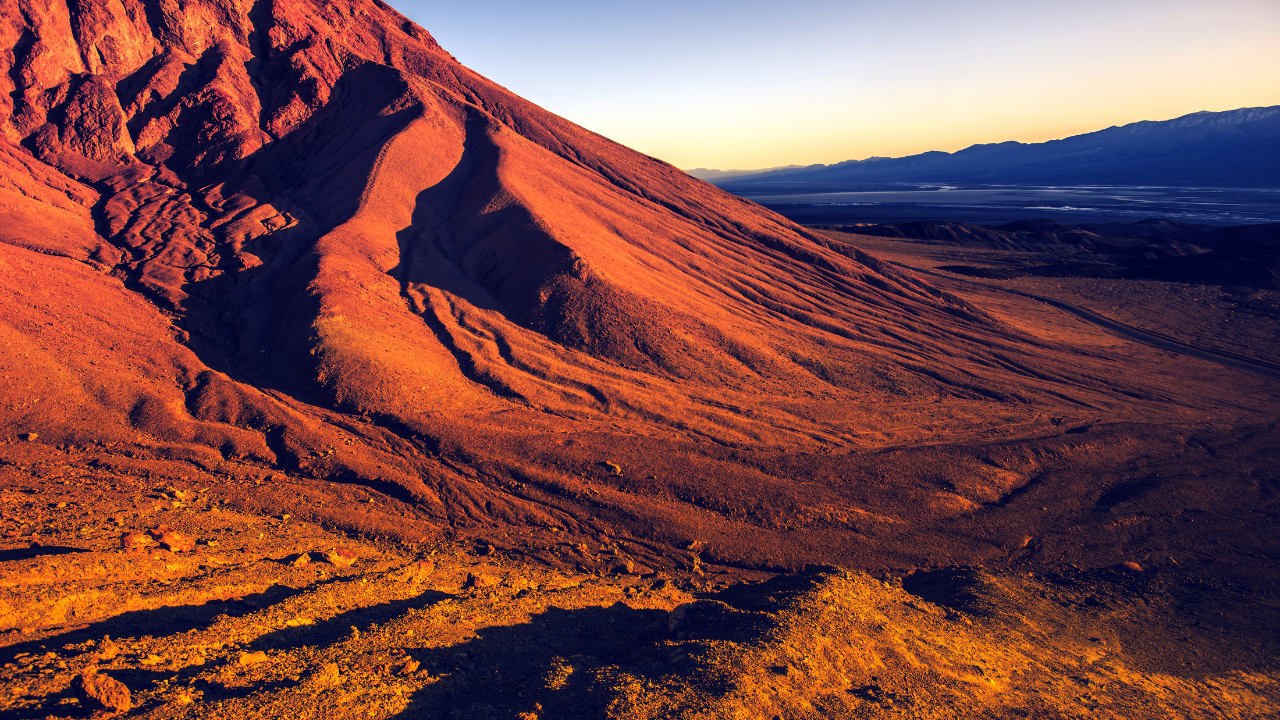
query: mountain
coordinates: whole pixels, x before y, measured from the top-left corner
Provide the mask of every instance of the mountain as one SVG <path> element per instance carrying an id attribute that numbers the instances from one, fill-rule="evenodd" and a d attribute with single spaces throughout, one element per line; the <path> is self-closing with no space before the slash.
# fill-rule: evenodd
<path id="1" fill-rule="evenodd" d="M 1220 228 L 1195 236 L 1190 242 L 1210 250 L 1200 258 L 1180 257 L 1161 258 L 1152 262 L 1137 264 L 1126 272 L 1128 276 L 1191 283 L 1210 283 L 1228 286 L 1249 287 L 1268 290 L 1280 290 L 1280 223 L 1262 224 Z"/>
<path id="2" fill-rule="evenodd" d="M 1150 218 L 1129 223 L 1081 223 L 1076 226 L 1103 236 L 1122 238 L 1147 239 L 1176 242 L 1189 241 L 1193 238 L 1215 229 L 1215 226 L 1158 218 Z"/>
<path id="3" fill-rule="evenodd" d="M 934 151 L 901 158 L 874 158 L 714 180 L 717 184 L 736 193 L 805 192 L 831 192 L 859 183 L 888 182 L 930 183 L 943 182 L 1064 185 L 1083 184 L 1243 187 L 1280 187 L 1280 106 L 1216 112 L 1198 112 L 1168 121 L 1144 121 L 1043 143 L 1026 144 L 1012 141 L 977 145 L 952 153 Z"/>
<path id="4" fill-rule="evenodd" d="M 754 175 L 781 170 L 791 170 L 803 168 L 799 165 L 791 165 L 787 166 L 750 170 L 735 169 L 731 170 L 723 170 L 703 168 L 697 168 L 685 171 L 690 175 L 709 182 L 743 176 Z"/>
<path id="5" fill-rule="evenodd" d="M 1133 423 L 1184 422 L 1227 401 L 1220 387 L 1189 385 L 1165 369 L 1131 373 L 1135 359 L 1036 336 L 891 266 L 553 115 L 460 65 L 421 28 L 377 0 L 54 0 L 3 0 L 0 111 L 0 473 L 80 473 L 106 467 L 162 485 L 197 477 L 232 488 L 244 507 L 407 540 L 562 533 L 556 538 L 636 537 L 635 562 L 657 569 L 716 561 L 739 567 L 794 568 L 819 560 L 909 567 L 927 557 L 980 558 L 1037 531 L 1049 516 L 1015 498 L 1024 486 L 1068 496 L 1101 492 L 1102 467 L 1182 447 L 1175 431 L 1126 430 Z M 1243 422 L 1271 406 L 1262 390 L 1230 401 L 1230 416 Z M 556 541 L 532 553 L 543 562 L 607 568 L 607 557 L 562 558 Z M 374 487 L 399 502 L 393 509 L 343 499 L 351 486 Z M 1065 428 L 1096 425 L 1087 453 Z M 950 523 L 988 511 L 978 529 L 952 533 Z"/>

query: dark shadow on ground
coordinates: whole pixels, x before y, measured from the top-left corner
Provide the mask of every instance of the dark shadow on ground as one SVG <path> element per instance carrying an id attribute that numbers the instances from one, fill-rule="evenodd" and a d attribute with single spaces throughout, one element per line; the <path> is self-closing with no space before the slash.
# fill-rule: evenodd
<path id="1" fill-rule="evenodd" d="M 476 638 L 450 647 L 412 650 L 408 655 L 437 681 L 418 691 L 398 718 L 512 718 L 523 712 L 554 718 L 604 718 L 611 704 L 631 693 L 638 684 L 672 688 L 687 683 L 710 696 L 730 692 L 732 678 L 700 659 L 726 642 L 745 643 L 761 640 L 776 624 L 776 612 L 821 581 L 821 575 L 834 569 L 812 566 L 799 574 L 779 576 L 765 583 L 744 583 L 681 606 L 672 613 L 659 609 L 634 609 L 623 603 L 572 610 L 552 606 L 532 616 L 530 622 L 480 629 Z"/>
<path id="2" fill-rule="evenodd" d="M 207 627 L 219 616 L 239 617 L 282 601 L 301 591 L 282 585 L 273 585 L 262 593 L 225 600 L 214 600 L 198 605 L 171 606 L 149 610 L 128 612 L 60 634 L 0 648 L 0 664 L 14 661 L 15 657 L 23 653 L 42 654 L 48 650 L 55 650 L 108 637 L 167 636 Z"/>
<path id="3" fill-rule="evenodd" d="M 28 548 L 19 548 L 0 551 L 0 562 L 29 559 L 38 557 L 76 553 L 89 552 L 85 549 L 67 546 L 43 546 L 34 544 Z"/>
<path id="4" fill-rule="evenodd" d="M 100 720 L 106 716 L 84 707 L 80 704 L 69 704 L 70 699 L 79 697 L 74 690 L 69 687 L 61 692 L 43 695 L 40 704 L 22 708 L 10 709 L 0 715 L 5 720 L 48 720 L 52 718 L 93 718 Z M 149 687 L 157 682 L 172 678 L 175 674 L 170 672 L 135 669 L 131 670 L 109 670 L 101 673 L 124 683 L 129 688 Z"/>
<path id="5" fill-rule="evenodd" d="M 64 634 L 11 646 L 0 651 L 0 663 L 13 662 L 22 654 L 38 655 L 105 637 L 171 637 L 206 627 L 221 615 L 239 617 L 278 603 L 302 591 L 277 584 L 263 593 L 230 600 L 126 613 Z M 350 634 L 352 626 L 362 630 L 454 596 L 436 591 L 427 591 L 414 597 L 351 610 L 310 625 L 283 628 L 259 637 L 238 650 L 245 652 L 283 652 L 307 646 L 328 646 Z M 297 681 L 285 679 L 239 687 L 195 680 L 211 666 L 196 663 L 180 669 L 103 668 L 103 673 L 123 683 L 135 692 L 165 681 L 177 684 L 190 684 L 202 693 L 205 700 L 214 702 L 244 697 L 250 694 L 275 691 L 296 685 Z M 62 703 L 75 695 L 67 690 L 44 696 L 40 705 L 11 711 L 3 717 L 18 720 L 45 718 L 51 715 L 79 717 L 77 707 Z M 57 653 L 65 659 L 78 651 L 65 651 Z M 227 664 L 236 664 L 233 656 Z"/>
<path id="6" fill-rule="evenodd" d="M 305 646 L 327 646 L 335 643 L 351 633 L 353 627 L 362 632 L 370 626 L 385 623 L 411 611 L 425 608 L 455 596 L 440 591 L 428 590 L 416 596 L 401 600 L 391 601 L 363 608 L 356 608 L 312 624 L 285 628 L 260 636 L 246 646 L 245 650 L 250 652 L 263 651 L 267 652 L 286 651 Z"/>
<path id="7" fill-rule="evenodd" d="M 465 717 L 513 717 L 522 712 L 534 712 L 540 717 L 602 717 L 613 696 L 610 681 L 625 673 L 651 680 L 680 668 L 668 658 L 659 641 L 667 633 L 668 613 L 662 610 L 639 610 L 619 602 L 610 607 L 595 607 L 572 610 L 550 607 L 532 617 L 529 623 L 480 629 L 475 639 L 449 647 L 411 650 L 410 655 L 427 673 L 441 679 L 416 693 L 407 709 L 395 717 L 404 718 Z"/>
<path id="8" fill-rule="evenodd" d="M 273 585 L 264 592 L 226 600 L 214 600 L 198 605 L 171 606 L 152 610 L 127 612 L 65 633 L 13 645 L 0 649 L 0 664 L 15 662 L 19 654 L 41 655 L 52 650 L 65 659 L 85 651 L 64 648 L 110 637 L 114 638 L 147 636 L 165 637 L 205 628 L 222 615 L 240 617 L 285 600 L 301 591 L 286 586 Z M 205 666 L 195 665 L 180 669 L 104 668 L 102 673 L 122 682 L 133 691 L 152 686 L 157 682 L 187 680 L 205 670 Z M 81 717 L 90 715 L 62 702 L 75 696 L 71 690 L 43 696 L 39 705 L 9 711 L 3 716 L 8 720 L 30 720 L 55 716 Z"/>
<path id="9" fill-rule="evenodd" d="M 260 636 L 241 649 L 245 652 L 264 652 L 272 654 L 294 650 L 305 647 L 325 647 L 339 642 L 352 633 L 353 629 L 363 632 L 371 626 L 379 625 L 408 613 L 454 597 L 446 593 L 429 590 L 416 596 L 347 611 L 322 621 L 296 627 L 286 627 Z M 267 683 L 259 682 L 244 686 L 229 686 L 215 682 L 197 682 L 193 687 L 203 693 L 203 700 L 215 702 L 245 697 L 251 694 L 273 691 L 298 685 L 298 680 L 286 679 Z"/>

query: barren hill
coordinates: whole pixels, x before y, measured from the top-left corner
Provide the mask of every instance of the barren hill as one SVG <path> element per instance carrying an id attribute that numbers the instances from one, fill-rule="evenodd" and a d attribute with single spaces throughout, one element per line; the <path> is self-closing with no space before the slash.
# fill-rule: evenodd
<path id="1" fill-rule="evenodd" d="M 1234 427 L 1273 422 L 1276 386 L 1243 374 L 1205 383 L 1222 369 L 1086 345 L 971 305 L 846 244 L 818 234 L 546 112 L 457 63 L 423 30 L 376 0 L 307 1 L 4 0 L 1 194 L 0 453 L 12 468 L 110 466 L 160 477 L 213 477 L 240 487 L 247 505 L 412 539 L 535 528 L 580 537 L 622 533 L 653 543 L 640 563 L 660 567 L 690 562 L 668 548 L 703 541 L 705 561 L 782 570 L 818 560 L 901 566 L 1006 556 L 1053 525 L 1065 537 L 1087 531 L 1077 517 L 1135 467 L 1179 466 L 1214 443 L 1237 443 Z M 397 512 L 358 509 L 332 500 L 340 483 L 375 487 L 404 501 Z M 1044 516 L 1047 498 L 1071 499 L 1062 515 Z M 1114 561 L 1122 537 L 1097 550 L 1098 562 Z M 551 563 L 597 563 L 532 549 Z"/>

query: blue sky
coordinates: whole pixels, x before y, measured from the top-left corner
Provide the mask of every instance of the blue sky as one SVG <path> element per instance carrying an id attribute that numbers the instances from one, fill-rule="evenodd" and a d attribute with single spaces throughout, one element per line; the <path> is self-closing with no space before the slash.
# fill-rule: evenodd
<path id="1" fill-rule="evenodd" d="M 419 23 L 464 64 L 544 107 L 601 134 L 682 167 L 752 168 L 959 149 L 975 143 L 1014 140 L 1036 142 L 1139 120 L 1162 120 L 1197 111 L 1280 104 L 1280 3 L 1276 0 L 1123 0 L 1044 3 L 1008 0 L 861 2 L 813 0 L 727 2 L 704 0 L 604 3 L 567 0 L 548 2 L 392 0 L 392 5 Z"/>

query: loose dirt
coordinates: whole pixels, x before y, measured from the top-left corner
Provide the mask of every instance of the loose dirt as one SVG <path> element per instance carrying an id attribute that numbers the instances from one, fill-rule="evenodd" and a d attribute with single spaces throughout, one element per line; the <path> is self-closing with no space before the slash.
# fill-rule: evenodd
<path id="1" fill-rule="evenodd" d="M 354 538 L 294 518 L 266 517 L 235 509 L 233 497 L 211 488 L 152 487 L 144 479 L 100 474 L 63 485 L 29 479 L 27 491 L 5 496 L 8 519 L 38 529 L 39 542 L 10 543 L 0 554 L 0 582 L 4 589 L 0 658 L 3 712 L 13 718 L 81 717 L 105 705 L 86 692 L 86 681 L 125 688 L 131 717 L 520 717 L 952 717 L 1267 717 L 1277 708 L 1275 594 L 1250 583 L 1211 581 L 1169 563 L 1087 570 L 1069 565 L 1032 569 L 960 567 L 876 576 L 827 567 L 749 580 L 709 566 L 682 573 L 628 571 L 625 562 L 605 572 L 566 571 L 476 542 L 409 545 Z M 164 525 L 198 538 L 194 550 L 121 549 L 118 537 Z M 626 555 L 630 542 L 549 545 L 550 552 Z"/>

